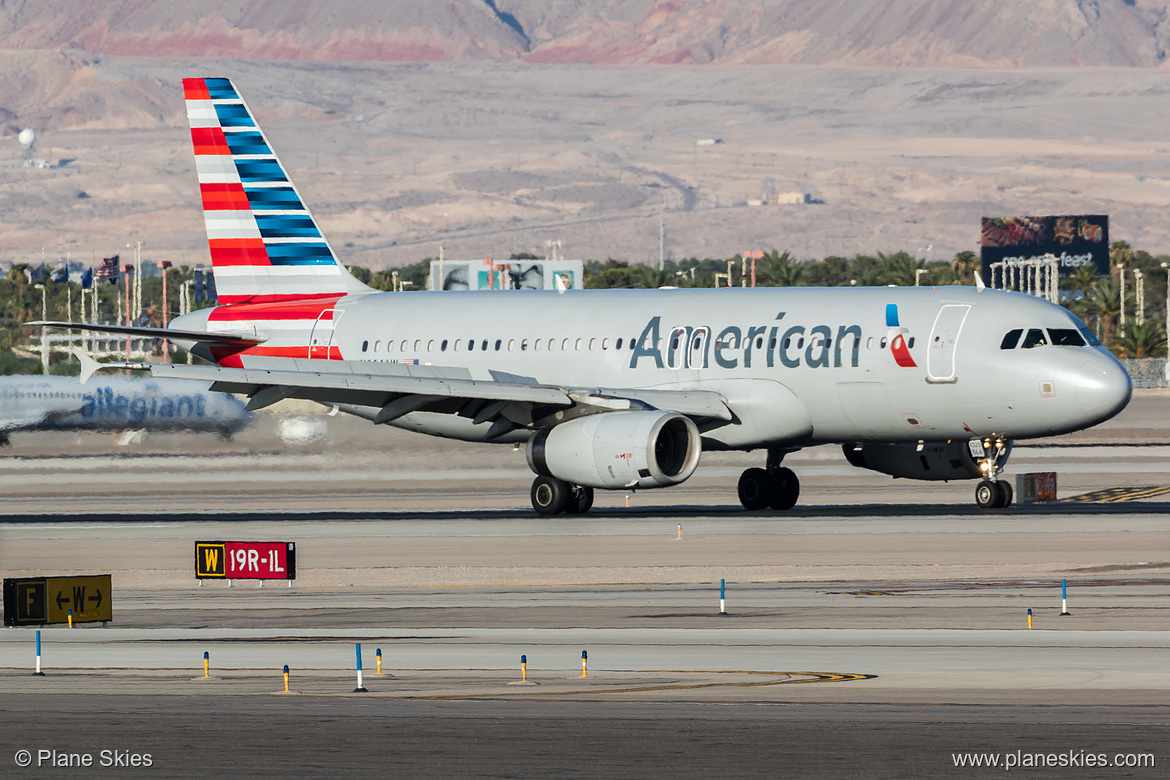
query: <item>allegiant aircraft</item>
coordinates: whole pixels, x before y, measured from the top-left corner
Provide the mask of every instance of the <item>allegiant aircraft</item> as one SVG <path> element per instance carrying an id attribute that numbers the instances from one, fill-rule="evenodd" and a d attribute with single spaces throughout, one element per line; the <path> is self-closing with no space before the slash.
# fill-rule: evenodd
<path id="1" fill-rule="evenodd" d="M 313 399 L 381 424 L 448 438 L 525 445 L 532 472 L 531 505 L 543 515 L 586 512 L 596 489 L 668 488 L 691 477 L 706 449 L 762 451 L 762 468 L 749 468 L 739 478 L 739 498 L 747 509 L 789 509 L 799 500 L 799 478 L 781 463 L 791 451 L 836 442 L 852 465 L 904 478 L 931 480 L 976 479 L 980 507 L 1008 506 L 1013 492 L 1000 476 L 1014 439 L 1049 436 L 1090 427 L 1117 414 L 1129 401 L 1132 384 L 1124 369 L 1080 321 L 1058 306 L 1028 295 L 980 288 L 777 288 L 384 293 L 361 284 L 344 269 L 231 80 L 194 77 L 183 81 L 209 245 L 222 305 L 177 317 L 169 330 L 129 329 L 143 335 L 164 335 L 217 365 L 108 364 L 150 371 L 155 376 L 211 380 L 213 388 L 247 395 L 252 410 L 289 398 Z"/>
<path id="2" fill-rule="evenodd" d="M 227 438 L 250 423 L 254 417 L 240 400 L 227 393 L 208 391 L 208 384 L 171 379 L 112 376 L 81 384 L 76 377 L 60 376 L 0 376 L 0 444 L 8 444 L 10 433 L 28 431 L 66 430 L 120 431 L 133 430 L 156 432 L 183 430 L 213 432 Z"/>

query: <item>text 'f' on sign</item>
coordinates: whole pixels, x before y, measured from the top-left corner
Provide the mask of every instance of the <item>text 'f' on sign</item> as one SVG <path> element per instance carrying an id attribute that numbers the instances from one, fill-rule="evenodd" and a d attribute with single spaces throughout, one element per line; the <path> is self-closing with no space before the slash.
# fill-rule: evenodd
<path id="1" fill-rule="evenodd" d="M 295 542 L 254 542 L 196 541 L 195 546 L 195 565 L 196 577 L 200 579 L 265 579 L 292 580 L 296 578 L 295 559 Z"/>

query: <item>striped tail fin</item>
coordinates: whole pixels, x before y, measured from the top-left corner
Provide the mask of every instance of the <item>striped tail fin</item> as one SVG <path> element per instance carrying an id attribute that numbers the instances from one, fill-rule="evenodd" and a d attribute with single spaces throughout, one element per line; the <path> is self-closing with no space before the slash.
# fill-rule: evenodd
<path id="1" fill-rule="evenodd" d="M 218 296 L 221 303 L 274 302 L 337 296 L 371 289 L 354 279 L 342 266 L 232 82 L 225 78 L 188 78 L 183 83 L 211 258 L 215 272 Z"/>

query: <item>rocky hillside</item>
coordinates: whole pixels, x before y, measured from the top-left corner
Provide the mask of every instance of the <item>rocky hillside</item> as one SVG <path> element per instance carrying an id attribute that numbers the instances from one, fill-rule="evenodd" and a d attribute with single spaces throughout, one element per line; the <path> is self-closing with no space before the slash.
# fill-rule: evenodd
<path id="1" fill-rule="evenodd" d="M 0 49 L 72 49 L 89 53 L 171 58 L 202 57 L 368 61 L 418 61 L 519 58 L 534 63 L 648 64 L 800 64 L 874 66 L 999 67 L 1057 67 L 1087 65 L 1157 67 L 1166 62 L 1170 29 L 1170 4 L 1162 0 L 744 0 L 316 0 L 189 0 L 179 4 L 164 0 L 21 0 L 0 3 Z"/>

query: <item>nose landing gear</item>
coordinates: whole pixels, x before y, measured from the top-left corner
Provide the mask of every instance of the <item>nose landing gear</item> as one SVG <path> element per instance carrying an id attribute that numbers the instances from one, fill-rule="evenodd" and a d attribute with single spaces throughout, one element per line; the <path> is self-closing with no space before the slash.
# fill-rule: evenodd
<path id="1" fill-rule="evenodd" d="M 1013 491 L 1011 486 L 1008 482 L 1000 480 L 993 481 L 989 480 L 982 480 L 977 486 L 975 495 L 977 505 L 982 509 L 997 508 L 1006 508 L 1011 505 L 1013 498 Z"/>
<path id="2" fill-rule="evenodd" d="M 1002 470 L 1011 449 L 1011 442 L 1003 438 L 987 438 L 980 440 L 972 440 L 968 442 L 969 452 L 986 478 L 980 481 L 976 488 L 975 494 L 976 504 L 983 509 L 1009 507 L 1013 500 L 1013 491 L 1010 483 L 999 479 L 998 475 Z"/>

